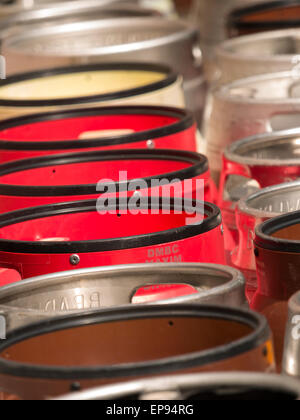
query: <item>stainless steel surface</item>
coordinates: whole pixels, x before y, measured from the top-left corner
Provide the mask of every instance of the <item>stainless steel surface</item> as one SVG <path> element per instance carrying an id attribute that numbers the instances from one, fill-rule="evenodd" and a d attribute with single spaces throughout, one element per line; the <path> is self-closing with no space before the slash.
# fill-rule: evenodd
<path id="1" fill-rule="evenodd" d="M 207 399 L 218 400 L 252 400 L 256 399 L 277 400 L 299 400 L 300 396 L 300 386 L 299 382 L 293 379 L 278 375 L 273 375 L 257 373 L 233 373 L 215 373 L 186 375 L 165 377 L 149 379 L 97 388 L 86 391 L 74 393 L 57 399 L 62 401 L 67 400 L 120 400 L 124 399 L 147 400 L 192 400 L 203 400 Z"/>
<path id="2" fill-rule="evenodd" d="M 10 61 L 13 57 L 21 67 L 28 60 L 33 61 L 27 64 L 31 70 L 46 68 L 53 66 L 78 64 L 89 62 L 114 62 L 127 61 L 158 62 L 170 65 L 177 72 L 184 75 L 186 80 L 190 80 L 200 75 L 202 61 L 198 41 L 197 31 L 184 22 L 157 18 L 132 18 L 130 19 L 117 19 L 76 23 L 71 23 L 63 25 L 55 24 L 42 28 L 33 29 L 8 38 L 3 45 L 3 54 L 7 57 L 8 74 L 10 70 Z"/>
<path id="3" fill-rule="evenodd" d="M 67 311 L 76 311 L 124 305 L 130 303 L 138 290 L 143 287 L 153 286 L 158 284 L 165 285 L 191 285 L 198 293 L 158 302 L 162 303 L 202 303 L 221 304 L 234 307 L 247 307 L 245 295 L 245 282 L 243 276 L 236 270 L 226 267 L 207 264 L 151 264 L 145 265 L 117 266 L 113 267 L 71 271 L 35 278 L 4 287 L 0 289 L 0 314 L 5 315 L 7 319 L 7 326 L 9 330 L 39 317 L 51 317 Z"/>
<path id="4" fill-rule="evenodd" d="M 0 20 L 0 36 L 2 41 L 8 36 L 14 34 L 31 27 L 28 25 L 43 25 L 44 28 L 46 24 L 54 23 L 64 24 L 70 22 L 98 19 L 125 17 L 155 17 L 160 16 L 158 12 L 152 9 L 141 8 L 138 1 L 130 0 L 104 0 L 99 2 L 99 0 L 76 0 L 76 8 L 73 1 L 63 1 L 59 3 L 50 4 L 42 7 L 35 7 L 11 14 L 1 19 Z"/>
<path id="5" fill-rule="evenodd" d="M 217 59 L 217 64 L 220 79 L 217 81 L 222 84 L 229 83 L 235 80 L 260 74 L 288 71 L 294 69 L 300 69 L 300 29 L 294 28 L 295 29 L 281 30 L 240 37 L 226 41 L 216 48 Z"/>
<path id="6" fill-rule="evenodd" d="M 240 201 L 239 204 L 239 209 L 244 213 L 251 215 L 258 219 L 257 223 L 260 224 L 264 218 L 265 219 L 276 217 L 284 213 L 300 210 L 300 181 L 294 181 L 266 188 L 259 191 Z"/>
<path id="7" fill-rule="evenodd" d="M 300 165 L 300 130 L 295 129 L 281 132 L 275 132 L 271 134 L 263 134 L 251 137 L 235 142 L 225 150 L 224 154 L 229 160 L 247 165 L 264 166 L 279 166 Z"/>
<path id="8" fill-rule="evenodd" d="M 3 43 L 2 54 L 6 57 L 7 75 L 28 71 L 64 66 L 72 66 L 77 64 L 119 62 L 149 62 L 169 65 L 172 69 L 184 77 L 184 88 L 187 102 L 197 114 L 198 118 L 201 119 L 206 93 L 206 87 L 202 69 L 202 58 L 197 30 L 187 23 L 163 18 L 146 18 L 132 17 L 128 19 L 124 18 L 93 20 L 72 23 L 56 24 L 49 24 L 45 27 L 26 29 L 6 38 Z"/>
<path id="9" fill-rule="evenodd" d="M 289 304 L 289 311 L 287 327 L 286 329 L 285 344 L 282 369 L 284 374 L 296 377 L 299 381 L 300 377 L 300 292 L 298 292 L 290 299 Z"/>
<path id="10" fill-rule="evenodd" d="M 238 140 L 258 134 L 295 128 L 299 127 L 300 105 L 300 74 L 297 70 L 289 72 L 277 73 L 267 75 L 257 76 L 240 80 L 214 90 L 209 100 L 206 108 L 204 133 L 207 141 L 207 153 L 210 163 L 213 178 L 218 184 L 222 163 L 222 154 L 227 146 Z"/>

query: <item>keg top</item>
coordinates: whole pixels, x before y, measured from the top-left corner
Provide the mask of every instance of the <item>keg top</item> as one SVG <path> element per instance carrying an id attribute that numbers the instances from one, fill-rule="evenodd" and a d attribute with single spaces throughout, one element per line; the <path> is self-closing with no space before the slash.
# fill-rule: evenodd
<path id="1" fill-rule="evenodd" d="M 143 179 L 149 188 L 151 188 L 151 181 L 156 180 L 160 182 L 167 180 L 171 182 L 177 182 L 192 179 L 203 174 L 208 171 L 208 161 L 205 156 L 192 152 L 159 149 L 155 150 L 141 149 L 128 149 L 126 150 L 96 151 L 54 155 L 45 156 L 15 161 L 0 165 L 0 194 L 5 196 L 40 197 L 94 195 L 101 191 L 99 187 L 101 178 L 105 180 L 104 185 L 108 185 L 108 179 L 113 181 L 117 191 L 126 191 L 129 187 L 129 182 L 138 179 Z M 125 168 L 127 172 L 127 179 L 123 182 L 119 180 L 119 175 Z M 32 187 L 32 179 L 37 180 Z M 141 177 L 141 173 L 146 174 Z"/>
<path id="2" fill-rule="evenodd" d="M 94 305 L 95 309 L 98 303 L 100 308 L 130 304 L 139 288 L 150 288 L 156 285 L 188 285 L 193 287 L 196 292 L 195 294 L 168 299 L 166 303 L 185 303 L 197 301 L 217 303 L 218 298 L 222 303 L 227 295 L 231 295 L 232 292 L 240 290 L 240 302 L 236 302 L 237 306 L 244 301 L 244 287 L 245 283 L 242 273 L 230 267 L 210 264 L 189 264 L 175 263 L 161 264 L 146 264 L 93 268 L 52 274 L 34 278 L 3 287 L 0 291 L 0 312 L 4 307 L 10 309 L 18 309 L 22 311 L 30 310 L 50 316 L 54 311 L 61 312 L 89 309 Z M 86 297 L 86 301 L 81 300 L 76 302 L 75 296 L 79 294 Z M 100 296 L 91 303 L 90 299 L 93 292 Z M 165 303 L 161 299 L 158 303 Z"/>
<path id="3" fill-rule="evenodd" d="M 173 371 L 179 368 L 188 369 L 197 366 L 201 366 L 241 355 L 259 348 L 270 338 L 270 330 L 266 319 L 258 313 L 219 306 L 191 305 L 132 305 L 119 308 L 85 312 L 80 314 L 70 314 L 50 319 L 14 330 L 7 335 L 7 339 L 0 342 L 0 372 L 20 378 L 37 378 L 66 380 L 79 379 L 96 379 L 100 377 L 109 378 L 131 377 L 145 375 L 145 369 L 152 374 Z M 36 364 L 26 362 L 26 356 L 20 361 L 20 355 L 13 360 L 8 360 L 3 356 L 3 352 L 8 352 L 16 346 L 29 340 L 34 345 L 34 339 L 38 337 L 46 341 L 55 333 L 68 333 L 75 329 L 81 329 L 85 332 L 94 328 L 107 328 L 107 324 L 113 324 L 116 330 L 123 329 L 127 327 L 131 333 L 138 331 L 140 335 L 144 334 L 143 329 L 148 320 L 162 328 L 160 335 L 165 331 L 172 337 L 172 331 L 177 328 L 182 331 L 184 323 L 191 328 L 207 322 L 211 327 L 216 321 L 220 329 L 226 326 L 232 332 L 234 339 L 219 339 L 222 344 L 212 347 L 206 342 L 204 347 L 200 342 L 198 351 L 188 351 L 189 343 L 185 349 L 185 353 L 178 356 L 172 355 L 162 357 L 153 350 L 149 349 L 150 353 L 158 354 L 145 361 L 133 361 L 134 355 L 126 353 L 119 355 L 120 363 L 102 365 L 98 363 L 88 364 L 81 366 L 65 366 L 65 361 L 55 365 L 49 365 L 46 360 Z M 62 358 L 68 357 L 63 350 L 60 354 Z M 82 340 L 83 347 L 89 344 Z M 115 334 L 117 341 L 122 338 Z M 174 328 L 169 332 L 164 328 Z M 153 331 L 154 338 L 158 331 Z M 134 345 L 129 341 L 129 346 Z M 218 323 L 222 321 L 222 327 Z"/>
<path id="4" fill-rule="evenodd" d="M 239 209 L 244 213 L 246 213 L 258 218 L 272 218 L 284 213 L 292 212 L 300 210 L 300 181 L 296 181 L 273 186 L 260 190 L 239 202 Z"/>
<path id="5" fill-rule="evenodd" d="M 255 76 L 238 80 L 232 83 L 223 86 L 214 90 L 214 96 L 227 102 L 243 104 L 256 105 L 260 104 L 264 105 L 269 104 L 292 104 L 299 105 L 300 89 L 300 71 L 296 69 L 292 71 Z"/>
<path id="6" fill-rule="evenodd" d="M 137 398 L 140 400 L 171 400 L 180 398 L 180 400 L 206 400 L 209 394 L 209 400 L 252 400 L 251 395 L 253 392 L 253 399 L 257 399 L 257 396 L 261 396 L 262 401 L 264 398 L 278 400 L 295 400 L 299 399 L 300 393 L 300 386 L 297 380 L 283 376 L 259 373 L 237 373 L 233 372 L 227 373 L 213 373 L 173 376 L 141 380 L 133 382 L 129 382 L 91 389 L 86 391 L 77 392 L 55 399 L 59 401 L 72 400 L 76 401 L 85 400 L 111 400 Z"/>
<path id="7" fill-rule="evenodd" d="M 51 69 L 14 75 L 1 82 L 0 91 L 0 106 L 12 107 L 65 106 L 98 102 L 106 102 L 141 95 L 163 89 L 173 84 L 180 79 L 168 66 L 157 64 L 135 63 L 103 63 Z M 67 86 L 63 90 L 65 96 L 60 96 L 57 86 Z"/>
<path id="8" fill-rule="evenodd" d="M 119 61 L 118 57 L 123 56 L 123 61 L 137 61 L 137 54 L 141 57 L 140 61 L 145 61 L 145 56 L 152 62 L 161 62 L 168 63 L 181 74 L 199 76 L 202 64 L 202 60 L 199 45 L 199 35 L 197 29 L 192 27 L 187 22 L 166 19 L 160 17 L 156 18 L 146 17 L 130 17 L 129 19 L 121 18 L 60 24 L 54 24 L 19 32 L 6 38 L 3 43 L 3 50 L 30 59 L 30 56 L 48 57 L 95 58 L 99 61 Z M 179 43 L 186 56 L 186 60 L 178 61 L 174 55 L 174 49 L 178 48 Z M 185 61 L 190 57 L 190 62 Z"/>
<path id="9" fill-rule="evenodd" d="M 291 29 L 273 31 L 239 37 L 228 40 L 222 43 L 217 50 L 219 56 L 231 57 L 237 60 L 253 60 L 257 62 L 273 60 L 274 61 L 285 61 L 290 60 L 296 66 L 300 64 L 300 29 L 295 28 Z"/>
<path id="10" fill-rule="evenodd" d="M 35 253 L 42 254 L 60 254 L 113 251 L 136 248 L 175 242 L 200 235 L 208 232 L 220 226 L 222 221 L 220 209 L 212 203 L 194 202 L 190 205 L 186 205 L 183 213 L 183 203 L 181 199 L 171 199 L 167 209 L 177 215 L 175 219 L 169 214 L 165 215 L 165 222 L 170 228 L 163 229 L 155 217 L 155 227 L 147 225 L 147 217 L 153 216 L 148 214 L 133 215 L 127 211 L 130 206 L 130 200 L 116 199 L 116 203 L 110 203 L 106 206 L 105 211 L 113 210 L 115 212 L 101 216 L 97 211 L 97 201 L 93 200 L 61 203 L 20 210 L 0 215 L 0 250 L 4 252 L 13 252 L 29 254 Z M 158 210 L 166 209 L 162 198 L 151 199 L 151 209 Z M 79 234 L 74 229 L 74 223 L 86 223 L 86 229 Z M 140 208 L 145 210 L 149 209 L 149 201 L 147 197 L 140 200 Z M 61 237 L 57 238 L 57 225 L 59 217 L 64 222 L 59 224 Z M 99 221 L 101 217 L 106 219 L 107 225 L 105 231 Z M 16 240 L 17 232 L 27 236 L 25 240 Z M 192 224 L 186 224 L 186 218 L 194 217 L 196 221 Z M 135 220 L 139 217 L 139 226 L 131 225 Z M 45 238 L 38 241 L 36 237 L 38 231 L 39 238 Z M 175 211 L 180 211 L 182 214 L 178 215 Z M 121 224 L 123 229 L 123 235 L 121 231 Z M 23 224 L 22 230 L 19 225 Z M 2 235 L 6 238 L 1 240 Z"/>
<path id="11" fill-rule="evenodd" d="M 225 155 L 228 160 L 251 166 L 295 166 L 300 165 L 300 130 L 297 129 L 291 130 L 271 133 L 273 134 L 262 134 L 254 136 L 233 143 L 225 150 Z"/>
<path id="12" fill-rule="evenodd" d="M 288 253 L 300 253 L 300 211 L 296 211 L 296 212 L 284 214 L 266 221 L 256 228 L 256 236 L 255 241 L 256 245 L 270 250 Z"/>

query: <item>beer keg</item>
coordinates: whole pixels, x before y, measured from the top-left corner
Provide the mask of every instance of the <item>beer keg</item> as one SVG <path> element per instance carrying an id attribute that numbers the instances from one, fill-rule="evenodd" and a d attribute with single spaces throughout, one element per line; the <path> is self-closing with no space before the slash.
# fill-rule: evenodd
<path id="1" fill-rule="evenodd" d="M 299 264 L 299 258 L 300 240 L 299 236 L 300 216 L 300 212 L 293 212 L 268 220 L 256 228 L 256 234 L 254 243 L 257 267 L 258 290 L 251 304 L 254 309 L 263 312 L 268 319 L 274 335 L 276 354 L 278 362 L 282 360 L 285 330 L 288 314 L 288 300 L 300 289 Z"/>
<path id="2" fill-rule="evenodd" d="M 165 64 L 171 67 L 174 71 L 183 76 L 187 104 L 201 119 L 205 100 L 206 88 L 202 71 L 202 59 L 197 30 L 184 22 L 159 18 L 133 18 L 127 19 L 121 18 L 96 20 L 84 22 L 46 25 L 47 27 L 33 28 L 8 37 L 4 40 L 2 54 L 6 57 L 8 74 L 24 71 L 29 71 L 45 69 L 61 66 L 71 66 L 84 63 L 143 62 Z M 173 100 L 173 105 L 177 104 Z"/>
<path id="3" fill-rule="evenodd" d="M 203 53 L 204 59 L 205 74 L 207 79 L 211 82 L 216 78 L 216 66 L 215 47 L 223 41 L 228 38 L 227 24 L 230 13 L 240 7 L 250 5 L 262 3 L 267 1 L 265 0 L 194 0 L 193 16 L 191 16 L 191 21 L 199 27 L 201 38 L 201 48 Z"/>
<path id="4" fill-rule="evenodd" d="M 231 243 L 238 244 L 238 235 L 235 211 L 237 203 L 241 198 L 246 197 L 253 192 L 259 189 L 282 183 L 294 181 L 300 177 L 299 138 L 300 134 L 299 130 L 290 130 L 288 131 L 276 132 L 272 134 L 262 134 L 232 143 L 225 151 L 223 159 L 223 169 L 221 174 L 218 204 L 222 211 L 225 225 L 228 229 L 229 240 L 228 238 L 229 249 L 233 249 Z"/>
<path id="5" fill-rule="evenodd" d="M 154 105 L 185 107 L 181 77 L 175 74 L 167 67 L 159 65 L 139 64 L 117 64 L 88 65 L 55 69 L 12 76 L 1 82 L 0 91 L 0 120 L 35 113 L 57 111 L 87 107 L 118 105 Z"/>
<path id="6" fill-rule="evenodd" d="M 299 114 L 300 110 L 299 93 L 299 84 L 300 80 L 298 72 L 286 72 L 267 75 L 262 75 L 240 80 L 216 89 L 213 94 L 207 107 L 205 129 L 205 136 L 207 140 L 207 153 L 210 163 L 210 168 L 215 181 L 219 186 L 220 175 L 222 164 L 222 154 L 231 143 L 244 138 L 258 134 L 295 128 L 299 127 Z"/>
<path id="7" fill-rule="evenodd" d="M 299 291 L 290 298 L 288 305 L 288 319 L 285 338 L 285 344 L 283 362 L 283 374 L 295 377 L 299 380 L 300 374 L 299 341 L 300 337 L 299 333 L 300 331 L 299 327 L 300 315 L 300 300 Z"/>
<path id="8" fill-rule="evenodd" d="M 288 401 L 299 400 L 300 396 L 300 389 L 298 381 L 283 376 L 259 373 L 235 372 L 225 373 L 207 373 L 188 375 L 180 375 L 142 380 L 103 387 L 96 388 L 89 390 L 74 393 L 55 399 L 59 401 L 85 401 L 116 400 L 163 401 L 167 400 L 176 401 L 198 401 L 255 401 L 259 400 L 264 401 Z M 186 405 L 186 414 L 194 409 L 193 405 L 190 406 Z"/>
<path id="9" fill-rule="evenodd" d="M 232 261 L 233 265 L 241 270 L 244 274 L 247 280 L 247 288 L 251 295 L 257 290 L 257 281 L 255 259 L 253 241 L 256 227 L 265 221 L 283 214 L 295 211 L 300 210 L 300 198 L 299 200 L 300 184 L 299 180 L 269 187 L 261 190 L 248 197 L 241 200 L 238 205 L 236 211 L 236 221 L 239 234 L 238 245 L 232 255 Z"/>
<path id="10" fill-rule="evenodd" d="M 107 107 L 69 110 L 25 116 L 0 122 L 0 164 L 17 160 L 61 153 L 98 150 L 125 149 L 166 149 L 183 150 L 195 152 L 197 148 L 196 133 L 196 124 L 192 115 L 188 111 L 175 108 L 140 106 Z"/>
<path id="11" fill-rule="evenodd" d="M 76 270 L 37 277 L 7 286 L 0 289 L 0 311 L 1 319 L 5 316 L 6 331 L 10 331 L 25 324 L 29 324 L 42 319 L 54 317 L 67 312 L 79 312 L 94 309 L 103 309 L 114 306 L 150 303 L 186 304 L 191 303 L 224 305 L 228 307 L 243 308 L 247 309 L 248 305 L 245 296 L 245 279 L 239 271 L 225 266 L 209 264 L 197 264 L 166 263 L 162 264 L 146 264 L 93 268 L 81 270 Z"/>
<path id="12" fill-rule="evenodd" d="M 111 197 L 131 196 L 137 194 L 144 197 L 155 196 L 176 197 L 188 200 L 200 200 L 213 201 L 215 197 L 212 190 L 207 158 L 200 154 L 188 152 L 167 150 L 122 150 L 73 153 L 40 157 L 24 160 L 20 160 L 0 165 L 0 214 L 25 208 L 70 201 L 93 199 L 107 200 Z"/>
<path id="13" fill-rule="evenodd" d="M 219 46 L 216 51 L 219 76 L 216 82 L 219 84 L 224 84 L 244 78 L 261 74 L 266 74 L 299 69 L 300 58 L 299 37 L 300 29 L 294 28 L 292 29 L 280 30 L 245 36 L 226 41 Z M 300 2 L 298 6 L 300 12 Z"/>
<path id="14" fill-rule="evenodd" d="M 180 199 L 149 197 L 137 197 L 111 198 L 100 204 L 98 200 L 76 201 L 25 209 L 0 215 L 0 267 L 13 270 L 23 279 L 56 272 L 95 267 L 136 263 L 183 262 L 205 262 L 225 265 L 224 248 L 220 210 L 213 204 Z M 5 284 L 0 279 L 1 285 Z"/>
<path id="15" fill-rule="evenodd" d="M 153 376 L 175 373 L 188 373 L 224 371 L 235 370 L 260 372 L 273 371 L 274 367 L 273 346 L 269 328 L 264 317 L 253 312 L 218 306 L 194 305 L 186 305 L 126 306 L 121 308 L 66 315 L 23 327 L 8 334 L 6 339 L 0 343 L 0 381 L 3 392 L 14 395 L 22 399 L 32 399 L 37 400 L 59 396 L 75 389 L 88 389 L 92 387 Z"/>
<path id="16" fill-rule="evenodd" d="M 246 7 L 242 7 L 230 14 L 228 21 L 228 30 L 230 36 L 237 36 L 267 31 L 295 27 L 300 26 L 300 2 L 297 0 L 292 0 L 284 1 L 281 0 L 277 1 L 268 2 Z"/>

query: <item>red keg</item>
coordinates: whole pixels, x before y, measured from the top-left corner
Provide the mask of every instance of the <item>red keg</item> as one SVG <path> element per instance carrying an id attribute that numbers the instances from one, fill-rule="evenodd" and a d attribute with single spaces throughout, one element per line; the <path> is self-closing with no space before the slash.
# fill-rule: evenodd
<path id="1" fill-rule="evenodd" d="M 132 106 L 120 107 L 81 109 L 40 114 L 20 117 L 0 122 L 0 163 L 51 154 L 96 150 L 140 148 L 153 149 L 172 149 L 192 151 L 196 151 L 197 147 L 196 140 L 196 126 L 193 116 L 187 111 L 175 108 L 142 106 L 136 107 Z"/>
<path id="2" fill-rule="evenodd" d="M 171 199 L 169 203 L 165 203 L 164 198 L 146 197 L 139 200 L 139 210 L 132 205 L 132 197 L 123 197 L 108 205 L 105 212 L 99 213 L 96 200 L 80 201 L 61 203 L 26 209 L 0 215 L 0 267 L 16 270 L 22 279 L 66 270 L 134 263 L 179 262 L 203 262 L 225 264 L 225 259 L 220 210 L 213 204 L 193 201 L 186 205 L 181 199 Z M 0 278 L 0 285 L 4 284 Z"/>
<path id="3" fill-rule="evenodd" d="M 299 140 L 299 130 L 291 130 L 274 133 L 253 136 L 234 143 L 227 148 L 223 157 L 223 169 L 221 174 L 219 195 L 217 203 L 222 211 L 226 233 L 227 249 L 233 250 L 238 245 L 238 232 L 235 211 L 237 203 L 240 199 L 260 189 L 287 182 L 294 181 L 300 177 Z"/>
<path id="4" fill-rule="evenodd" d="M 120 195 L 132 195 L 137 192 L 141 195 L 174 196 L 210 201 L 214 199 L 210 186 L 210 178 L 207 158 L 196 153 L 170 150 L 115 150 L 113 151 L 98 151 L 45 156 L 36 158 L 16 161 L 0 165 L 0 213 L 60 202 L 72 201 Z"/>

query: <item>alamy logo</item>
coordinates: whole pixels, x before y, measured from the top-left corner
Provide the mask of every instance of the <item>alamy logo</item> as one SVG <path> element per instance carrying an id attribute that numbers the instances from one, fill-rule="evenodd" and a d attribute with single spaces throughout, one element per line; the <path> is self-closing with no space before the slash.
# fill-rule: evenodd
<path id="1" fill-rule="evenodd" d="M 2 80 L 6 79 L 6 60 L 4 56 L 0 55 L 0 79 Z"/>

